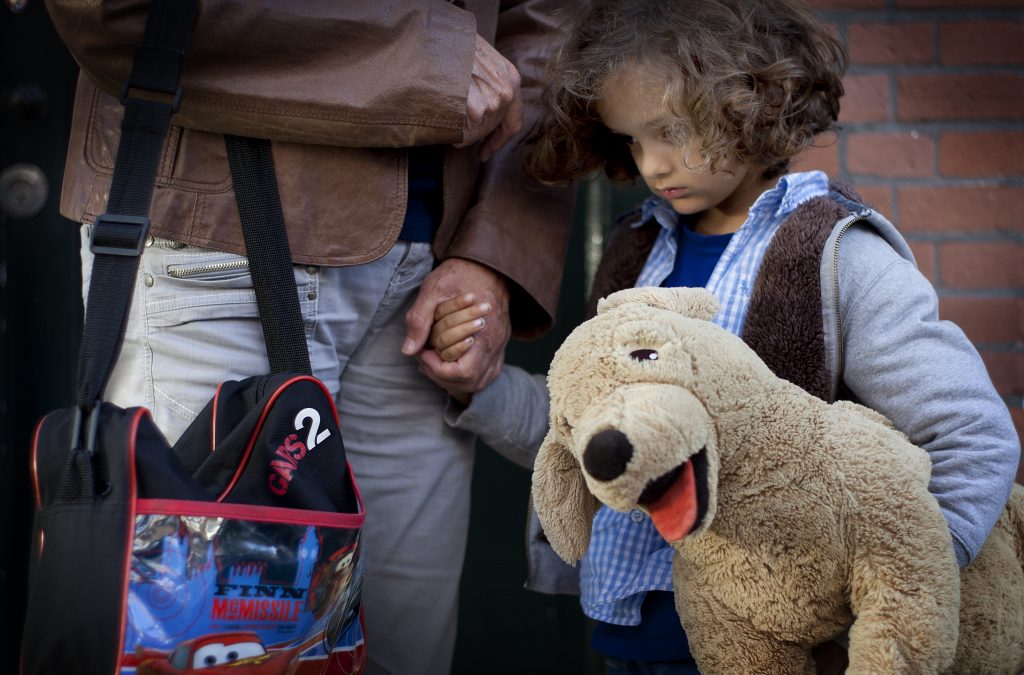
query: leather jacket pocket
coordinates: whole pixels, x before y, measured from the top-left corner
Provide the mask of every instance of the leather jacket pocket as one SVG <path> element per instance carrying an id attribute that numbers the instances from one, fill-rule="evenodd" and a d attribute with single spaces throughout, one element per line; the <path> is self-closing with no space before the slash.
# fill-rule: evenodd
<path id="1" fill-rule="evenodd" d="M 165 141 L 158 170 L 156 184 L 162 187 L 174 187 L 193 192 L 218 193 L 230 190 L 230 175 L 223 140 L 223 136 L 172 125 Z M 85 146 L 86 160 L 93 169 L 103 175 L 112 175 L 120 134 L 120 124 L 124 109 L 115 98 L 94 89 L 89 114 L 87 138 Z"/>

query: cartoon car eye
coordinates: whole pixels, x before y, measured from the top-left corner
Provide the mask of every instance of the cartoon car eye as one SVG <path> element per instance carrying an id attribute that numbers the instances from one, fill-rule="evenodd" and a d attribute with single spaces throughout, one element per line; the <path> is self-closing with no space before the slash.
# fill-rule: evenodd
<path id="1" fill-rule="evenodd" d="M 640 349 L 631 352 L 630 356 L 633 360 L 642 362 L 645 361 L 654 361 L 658 360 L 658 352 L 651 349 Z"/>
<path id="2" fill-rule="evenodd" d="M 208 668 L 246 658 L 261 656 L 266 653 L 263 645 L 257 642 L 237 642 L 232 644 L 216 643 L 208 643 L 198 648 L 193 655 L 193 662 L 192 667 L 196 669 Z"/>

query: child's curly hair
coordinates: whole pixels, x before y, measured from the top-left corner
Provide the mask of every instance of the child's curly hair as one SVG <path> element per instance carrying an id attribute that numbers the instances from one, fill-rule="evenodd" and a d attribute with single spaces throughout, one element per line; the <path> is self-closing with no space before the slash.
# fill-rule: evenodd
<path id="1" fill-rule="evenodd" d="M 815 134 L 835 129 L 846 61 L 845 48 L 802 0 L 594 0 L 590 9 L 578 19 L 569 38 L 549 66 L 549 80 L 544 96 L 544 114 L 531 138 L 525 168 L 529 174 L 546 183 L 564 184 L 602 168 L 615 181 L 631 181 L 639 174 L 624 140 L 603 127 L 594 103 L 603 98 L 605 85 L 626 68 L 633 68 L 647 79 L 664 83 L 664 107 L 674 120 L 669 135 L 679 140 L 699 138 L 704 167 L 713 172 L 727 158 L 748 166 L 765 167 L 765 179 L 786 173 L 791 158 L 810 145 Z"/>

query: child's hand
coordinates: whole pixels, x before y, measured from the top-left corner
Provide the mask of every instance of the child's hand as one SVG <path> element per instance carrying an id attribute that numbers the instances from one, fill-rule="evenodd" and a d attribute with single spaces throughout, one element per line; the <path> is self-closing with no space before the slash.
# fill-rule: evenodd
<path id="1" fill-rule="evenodd" d="M 429 343 L 441 358 L 446 361 L 455 361 L 468 351 L 473 343 L 473 335 L 481 330 L 485 323 L 484 316 L 492 310 L 488 303 L 475 304 L 475 295 L 471 293 L 442 302 L 436 307 L 433 326 L 431 328 Z"/>

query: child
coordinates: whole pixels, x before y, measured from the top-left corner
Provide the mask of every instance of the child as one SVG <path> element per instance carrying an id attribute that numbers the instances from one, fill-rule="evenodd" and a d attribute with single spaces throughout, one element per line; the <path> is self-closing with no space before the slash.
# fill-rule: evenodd
<path id="1" fill-rule="evenodd" d="M 598 0 L 582 18 L 552 67 L 544 120 L 529 158 L 528 171 L 548 182 L 573 181 L 602 168 L 614 180 L 643 179 L 654 195 L 621 222 L 612 235 L 594 282 L 591 314 L 597 298 L 628 286 L 707 286 L 722 305 L 715 322 L 742 337 L 776 373 L 828 401 L 851 398 L 880 411 L 929 453 L 933 463 L 932 490 L 947 518 L 958 563 L 965 566 L 978 551 L 1008 497 L 1020 451 L 1013 424 L 976 351 L 956 326 L 938 319 L 935 292 L 914 265 L 909 248 L 890 223 L 817 172 L 787 173 L 790 159 L 812 143 L 813 136 L 836 128 L 845 55 L 827 28 L 798 0 Z M 590 547 L 579 568 L 583 611 L 597 622 L 591 646 L 606 656 L 607 673 L 697 673 L 671 599 L 672 552 L 643 512 L 619 513 L 603 507 L 595 517 Z M 529 467 L 547 428 L 547 395 L 543 379 L 507 366 L 499 379 L 475 395 L 450 382 L 445 387 L 467 407 L 451 406 L 449 423 L 479 433 L 491 445 Z M 440 353 L 457 354 L 469 346 L 475 322 L 487 313 L 464 297 L 439 306 L 431 342 Z M 534 587 L 552 589 L 547 579 L 533 578 Z"/>

